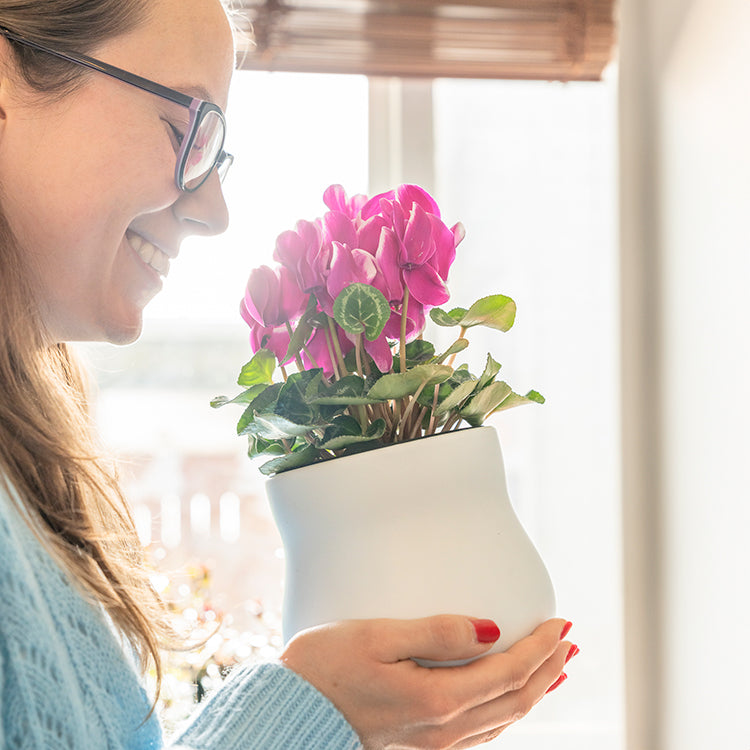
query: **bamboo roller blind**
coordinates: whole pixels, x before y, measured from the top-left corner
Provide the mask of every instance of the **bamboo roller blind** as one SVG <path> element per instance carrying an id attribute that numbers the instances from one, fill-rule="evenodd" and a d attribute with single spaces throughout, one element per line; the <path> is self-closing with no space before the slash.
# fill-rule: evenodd
<path id="1" fill-rule="evenodd" d="M 614 0 L 472 0 L 467 2 L 438 0 L 233 0 L 241 23 L 251 24 L 255 43 L 239 40 L 240 67 L 247 69 L 307 72 L 353 73 L 381 76 L 461 77 L 560 80 L 598 80 L 615 51 Z"/>

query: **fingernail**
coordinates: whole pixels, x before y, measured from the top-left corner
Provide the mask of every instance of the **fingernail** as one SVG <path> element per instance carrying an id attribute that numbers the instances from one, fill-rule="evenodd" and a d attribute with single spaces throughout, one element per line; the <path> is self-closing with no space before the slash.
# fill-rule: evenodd
<path id="1" fill-rule="evenodd" d="M 500 638 L 500 630 L 494 621 L 485 619 L 472 620 L 476 632 L 478 643 L 494 643 Z"/>
<path id="2" fill-rule="evenodd" d="M 547 689 L 546 693 L 550 693 L 554 690 L 567 679 L 567 675 L 563 672 L 551 686 Z"/>
<path id="3" fill-rule="evenodd" d="M 564 626 L 560 635 L 560 640 L 562 641 L 566 636 L 569 632 L 572 627 L 572 622 L 568 621 L 567 621 Z"/>
<path id="4" fill-rule="evenodd" d="M 566 664 L 576 655 L 581 651 L 576 644 L 572 644 L 566 657 L 565 662 Z"/>

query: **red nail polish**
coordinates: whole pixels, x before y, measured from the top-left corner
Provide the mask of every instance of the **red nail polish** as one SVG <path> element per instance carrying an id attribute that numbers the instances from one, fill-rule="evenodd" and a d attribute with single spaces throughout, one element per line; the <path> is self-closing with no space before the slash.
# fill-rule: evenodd
<path id="1" fill-rule="evenodd" d="M 565 662 L 566 664 L 576 655 L 581 651 L 576 644 L 572 644 L 566 657 Z"/>
<path id="2" fill-rule="evenodd" d="M 494 643 L 500 638 L 500 631 L 496 623 L 491 620 L 484 619 L 472 620 L 476 632 L 478 643 Z"/>
<path id="3" fill-rule="evenodd" d="M 567 679 L 567 675 L 563 672 L 551 686 L 547 689 L 546 693 L 550 693 L 554 690 Z"/>
<path id="4" fill-rule="evenodd" d="M 569 621 L 565 623 L 565 624 L 560 635 L 560 640 L 562 641 L 566 636 L 569 632 L 572 627 L 572 622 Z"/>

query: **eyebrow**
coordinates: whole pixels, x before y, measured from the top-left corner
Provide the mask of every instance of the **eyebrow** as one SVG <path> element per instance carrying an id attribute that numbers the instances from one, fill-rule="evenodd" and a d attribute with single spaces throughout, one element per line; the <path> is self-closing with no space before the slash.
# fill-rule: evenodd
<path id="1" fill-rule="evenodd" d="M 199 85 L 186 85 L 182 86 L 173 86 L 174 90 L 184 93 L 192 97 L 204 100 L 213 104 L 217 104 L 212 99 L 210 94 L 207 89 Z"/>

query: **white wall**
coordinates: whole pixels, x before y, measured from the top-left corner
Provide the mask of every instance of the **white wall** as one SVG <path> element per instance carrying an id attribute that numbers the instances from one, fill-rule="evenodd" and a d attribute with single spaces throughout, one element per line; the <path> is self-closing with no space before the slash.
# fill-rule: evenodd
<path id="1" fill-rule="evenodd" d="M 750 403 L 745 392 L 750 379 L 750 311 L 746 303 L 750 281 L 750 44 L 750 2 L 742 0 L 622 0 L 621 117 L 623 283 L 624 486 L 627 599 L 629 750 L 747 750 L 750 746 L 750 542 Z"/>

